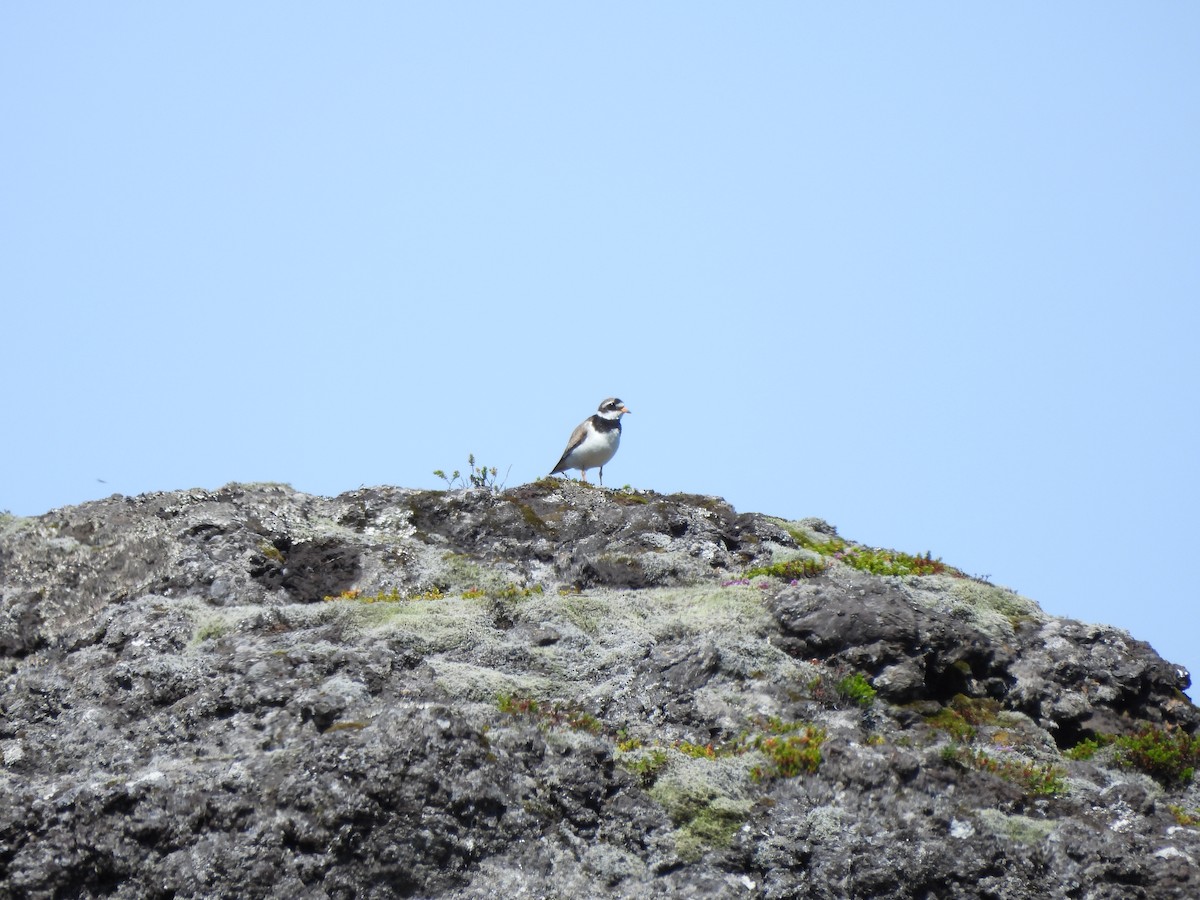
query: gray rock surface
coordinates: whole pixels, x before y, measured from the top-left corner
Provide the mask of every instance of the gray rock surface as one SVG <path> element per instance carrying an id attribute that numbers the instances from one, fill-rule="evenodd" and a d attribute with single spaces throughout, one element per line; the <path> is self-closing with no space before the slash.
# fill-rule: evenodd
<path id="1" fill-rule="evenodd" d="M 0 897 L 578 898 L 709 897 L 784 898 L 1200 898 L 1200 791 L 1193 780 L 1153 779 L 1104 746 L 1089 760 L 1063 756 L 1082 739 L 1150 727 L 1194 734 L 1200 716 L 1182 693 L 1189 676 L 1122 630 L 1050 617 L 1026 597 L 955 573 L 874 576 L 827 555 L 819 575 L 792 580 L 747 572 L 773 563 L 811 558 L 836 532 L 824 523 L 737 513 L 719 498 L 612 491 L 550 479 L 504 492 L 364 489 L 333 498 L 308 496 L 281 485 L 240 485 L 103 500 L 28 519 L 0 517 Z"/>

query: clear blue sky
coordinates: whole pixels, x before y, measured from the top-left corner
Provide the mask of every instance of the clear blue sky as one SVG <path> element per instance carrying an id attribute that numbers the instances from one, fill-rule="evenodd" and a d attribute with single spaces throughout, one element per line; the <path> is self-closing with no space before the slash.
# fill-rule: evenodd
<path id="1" fill-rule="evenodd" d="M 1200 677 L 1197 438 L 1200 349 L 1200 5 L 1185 3 L 830 4 L 766 3 L 454 4 L 207 3 L 5 4 L 0 12 L 0 285 L 5 372 L 0 508 L 27 515 L 108 495 L 271 479 L 322 495 L 379 483 L 436 488 L 432 469 L 465 468 L 468 452 L 518 484 L 548 473 L 572 428 L 610 394 L 630 405 L 621 452 L 605 471 L 610 484 L 722 495 L 743 511 L 828 519 L 852 540 L 936 556 L 1036 599 L 1048 612 L 1123 626 Z"/>

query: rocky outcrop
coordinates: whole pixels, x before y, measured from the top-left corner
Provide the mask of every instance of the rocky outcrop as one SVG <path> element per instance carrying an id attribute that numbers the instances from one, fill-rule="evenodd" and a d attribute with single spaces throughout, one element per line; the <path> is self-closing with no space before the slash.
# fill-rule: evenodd
<path id="1" fill-rule="evenodd" d="M 896 575 L 865 565 L 828 524 L 738 513 L 717 498 L 605 490 L 549 479 L 501 493 L 374 488 L 323 499 L 271 484 L 113 498 L 0 525 L 0 897 L 490 897 L 1189 898 L 1200 896 L 1200 792 L 1187 765 L 1200 716 L 1182 693 L 1189 676 L 1122 631 L 1048 616 L 1032 601 L 937 564 Z M 1151 765 L 1134 751 L 1140 739 L 1184 749 L 1179 765 Z"/>

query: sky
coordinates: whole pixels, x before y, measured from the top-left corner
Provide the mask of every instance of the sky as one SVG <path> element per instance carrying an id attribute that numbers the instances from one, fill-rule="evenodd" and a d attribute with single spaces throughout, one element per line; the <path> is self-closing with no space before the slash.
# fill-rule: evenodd
<path id="1" fill-rule="evenodd" d="M 431 488 L 472 454 L 511 487 L 546 475 L 575 426 L 613 394 L 629 405 L 620 452 L 605 470 L 608 485 L 721 495 L 740 511 L 826 519 L 853 541 L 933 556 L 1037 600 L 1048 613 L 1125 628 L 1200 679 L 1197 436 L 1200 384 L 1200 5 L 1184 3 L 829 4 L 265 2 L 5 4 L 0 9 L 0 338 L 6 374 L 0 466 L 0 509 L 27 516 L 105 496 L 269 480 L 322 496 L 377 484 Z"/>

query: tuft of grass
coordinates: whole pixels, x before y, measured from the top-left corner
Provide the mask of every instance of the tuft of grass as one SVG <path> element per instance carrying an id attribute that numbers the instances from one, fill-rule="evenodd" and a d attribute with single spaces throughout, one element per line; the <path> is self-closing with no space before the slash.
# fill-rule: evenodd
<path id="1" fill-rule="evenodd" d="M 1001 705 L 998 701 L 988 698 L 974 698 L 961 694 L 957 694 L 949 701 L 949 706 L 967 722 L 974 726 L 984 726 L 997 724 L 1001 710 Z"/>
<path id="2" fill-rule="evenodd" d="M 474 586 L 463 591 L 461 595 L 463 599 L 478 599 L 486 597 L 490 597 L 501 600 L 516 600 L 541 595 L 544 591 L 543 587 L 537 583 L 531 586 L 522 586 L 512 583 L 508 583 L 502 587 L 486 589 Z"/>

